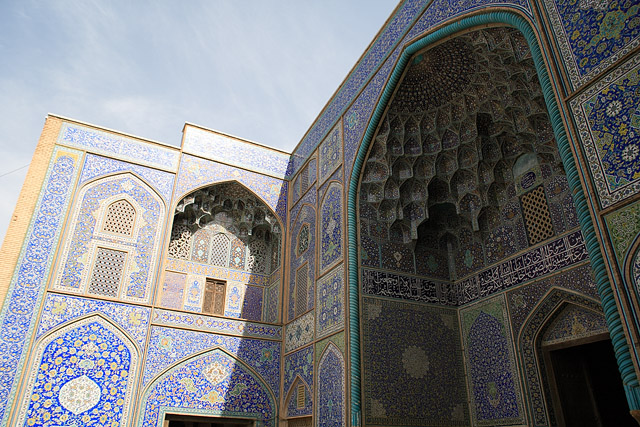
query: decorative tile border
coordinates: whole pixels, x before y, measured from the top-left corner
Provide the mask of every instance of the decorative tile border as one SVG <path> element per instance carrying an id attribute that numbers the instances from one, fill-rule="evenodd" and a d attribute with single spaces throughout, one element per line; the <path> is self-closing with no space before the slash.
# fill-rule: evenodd
<path id="1" fill-rule="evenodd" d="M 166 203 L 170 202 L 173 189 L 174 174 L 169 173 L 146 167 L 137 165 L 92 154 L 87 154 L 80 178 L 79 185 L 80 187 L 88 181 L 108 174 L 122 172 L 134 172 L 142 178 L 160 194 Z"/>
<path id="2" fill-rule="evenodd" d="M 599 198 L 601 207 L 605 208 L 640 192 L 640 111 L 637 107 L 640 103 L 640 55 L 636 55 L 630 59 L 570 102 L 571 108 Z"/>
<path id="3" fill-rule="evenodd" d="M 279 151 L 245 141 L 212 131 L 186 125 L 184 134 L 183 151 L 192 154 L 231 165 L 245 168 L 279 178 L 285 177 L 289 161 L 290 155 Z"/>
<path id="4" fill-rule="evenodd" d="M 9 407 L 16 391 L 16 377 L 25 361 L 24 347 L 28 337 L 32 336 L 35 326 L 34 313 L 41 304 L 47 279 L 49 275 L 54 251 L 63 227 L 64 216 L 67 211 L 74 182 L 78 174 L 78 166 L 82 159 L 82 153 L 76 151 L 56 147 L 53 152 L 49 168 L 45 177 L 39 199 L 34 209 L 34 213 L 22 247 L 0 316 L 0 345 L 3 349 L 3 359 L 0 363 L 0 401 L 8 403 L 0 407 L 0 419 L 6 422 L 5 408 Z"/>
<path id="5" fill-rule="evenodd" d="M 244 321 L 220 318 L 191 313 L 179 312 L 161 309 L 154 309 L 151 318 L 151 323 L 157 325 L 169 326 L 183 328 L 195 329 L 202 331 L 265 339 L 278 340 L 282 340 L 282 327 L 273 325 L 262 324 Z"/>
<path id="6" fill-rule="evenodd" d="M 636 238 L 640 237 L 640 201 L 638 201 L 608 214 L 604 217 L 607 228 L 618 263 L 618 265 L 622 268 L 628 255 L 629 250 Z"/>
<path id="7" fill-rule="evenodd" d="M 127 137 L 65 122 L 62 126 L 57 142 L 62 145 L 70 146 L 99 154 L 116 157 L 120 159 L 173 172 L 177 171 L 179 160 L 179 150 L 169 148 Z"/>
<path id="8" fill-rule="evenodd" d="M 581 231 L 574 232 L 529 251 L 478 273 L 473 276 L 454 283 L 443 282 L 407 275 L 362 268 L 362 291 L 366 294 L 452 306 L 459 306 L 526 282 L 537 279 L 588 259 L 588 255 Z"/>

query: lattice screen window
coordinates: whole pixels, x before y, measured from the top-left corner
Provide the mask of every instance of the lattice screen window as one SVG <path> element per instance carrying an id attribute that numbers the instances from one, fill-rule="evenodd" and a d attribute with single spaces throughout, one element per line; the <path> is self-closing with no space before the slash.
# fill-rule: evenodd
<path id="1" fill-rule="evenodd" d="M 210 264 L 218 266 L 228 267 L 229 260 L 230 244 L 230 239 L 226 235 L 222 233 L 217 233 L 213 238 L 211 247 Z"/>
<path id="2" fill-rule="evenodd" d="M 185 225 L 178 225 L 173 228 L 171 238 L 169 245 L 168 252 L 169 256 L 173 258 L 184 259 L 186 260 L 189 259 L 190 246 L 190 242 L 192 234 L 189 228 Z"/>
<path id="3" fill-rule="evenodd" d="M 226 283 L 222 281 L 219 281 L 207 278 L 205 287 L 204 300 L 202 309 L 203 313 L 218 315 L 224 315 L 224 311 L 226 292 Z"/>
<path id="4" fill-rule="evenodd" d="M 308 284 L 308 273 L 309 267 L 307 262 L 305 265 L 300 268 L 296 271 L 295 288 L 295 318 L 301 315 L 307 311 L 308 301 L 307 302 Z"/>
<path id="5" fill-rule="evenodd" d="M 312 427 L 312 417 L 308 416 L 310 417 L 305 417 L 289 419 L 288 422 L 288 426 L 291 427 Z"/>
<path id="6" fill-rule="evenodd" d="M 132 205 L 127 200 L 119 200 L 108 206 L 106 216 L 103 225 L 103 231 L 123 235 L 131 236 L 133 233 L 136 212 Z"/>
<path id="7" fill-rule="evenodd" d="M 88 293 L 93 294 L 117 298 L 126 260 L 127 252 L 106 248 L 97 248 L 94 264 L 88 288 Z"/>
<path id="8" fill-rule="evenodd" d="M 309 167 L 307 164 L 302 170 L 300 174 L 300 181 L 301 195 L 305 193 L 309 186 Z"/>
<path id="9" fill-rule="evenodd" d="M 555 235 L 551 218 L 543 186 L 539 186 L 533 190 L 521 196 L 521 200 L 522 210 L 525 222 L 530 246 L 547 239 Z"/>
<path id="10" fill-rule="evenodd" d="M 254 239 L 248 244 L 247 261 L 246 265 L 248 271 L 255 273 L 269 273 L 268 264 L 270 260 L 266 243 L 260 239 Z"/>
<path id="11" fill-rule="evenodd" d="M 298 256 L 302 255 L 309 247 L 310 239 L 310 229 L 309 224 L 304 223 L 299 232 L 297 239 L 297 249 L 296 251 Z"/>
<path id="12" fill-rule="evenodd" d="M 302 383 L 297 386 L 297 397 L 296 395 L 297 400 L 296 403 L 297 409 L 301 409 L 304 408 L 305 404 L 305 387 Z"/>

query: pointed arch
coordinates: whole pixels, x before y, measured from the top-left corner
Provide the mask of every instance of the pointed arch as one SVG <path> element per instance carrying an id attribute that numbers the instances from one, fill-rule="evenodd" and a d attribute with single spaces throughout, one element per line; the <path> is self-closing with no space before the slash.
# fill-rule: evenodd
<path id="1" fill-rule="evenodd" d="M 96 179 L 85 184 L 77 193 L 75 208 L 71 214 L 65 244 L 62 250 L 53 288 L 76 294 L 96 294 L 104 297 L 140 303 L 149 302 L 159 254 L 160 241 L 165 217 L 165 204 L 160 195 L 151 187 L 132 173 L 126 172 Z M 121 200 L 129 204 L 136 213 L 132 223 L 130 235 L 112 233 L 104 230 L 104 224 L 109 212 L 109 207 Z"/>
<path id="2" fill-rule="evenodd" d="M 589 211 L 588 204 L 564 125 L 563 115 L 556 101 L 557 92 L 547 72 L 545 55 L 540 47 L 537 33 L 529 21 L 514 10 L 483 13 L 471 16 L 464 16 L 416 40 L 404 48 L 376 105 L 356 154 L 349 182 L 348 202 L 349 294 L 350 316 L 349 323 L 350 335 L 351 374 L 350 389 L 352 417 L 358 417 L 361 411 L 361 377 L 360 358 L 361 354 L 359 293 L 360 289 L 358 266 L 358 230 L 357 205 L 361 172 L 374 135 L 390 100 L 413 54 L 459 33 L 486 25 L 505 25 L 514 27 L 522 33 L 528 43 L 542 90 L 560 155 L 574 199 L 580 225 L 585 239 L 596 281 L 615 351 L 629 404 L 632 410 L 640 410 L 640 389 L 631 354 L 632 349 L 627 342 L 622 323 L 622 319 L 615 302 L 612 286 L 609 281 L 603 256 Z"/>
<path id="3" fill-rule="evenodd" d="M 198 414 L 206 411 L 209 415 L 224 416 L 239 416 L 263 420 L 270 420 L 277 417 L 278 407 L 273 393 L 261 376 L 242 361 L 220 347 L 217 347 L 198 353 L 173 364 L 156 376 L 145 388 L 141 394 L 136 426 L 160 426 L 164 415 L 168 411 L 185 414 Z"/>
<path id="4" fill-rule="evenodd" d="M 290 417 L 305 416 L 312 415 L 312 406 L 313 402 L 311 388 L 299 375 L 297 375 L 286 394 L 284 405 L 286 412 L 285 416 L 289 418 Z"/>
<path id="5" fill-rule="evenodd" d="M 133 407 L 140 356 L 136 343 L 115 324 L 100 313 L 95 313 L 59 326 L 37 341 L 31 356 L 31 369 L 28 375 L 17 425 L 40 425 L 46 421 L 60 424 L 75 423 L 79 425 L 102 419 L 114 420 L 126 426 Z"/>
<path id="6" fill-rule="evenodd" d="M 601 312 L 601 307 L 598 302 L 587 296 L 553 286 L 545 295 L 526 318 L 518 335 L 517 346 L 524 377 L 523 385 L 529 401 L 528 410 L 529 421 L 534 425 L 548 425 L 549 421 L 547 415 L 552 408 L 550 397 L 545 389 L 548 385 L 544 381 L 544 364 L 541 353 L 540 344 L 543 332 L 555 314 L 564 309 L 566 305 L 572 304 L 596 312 Z"/>
<path id="7" fill-rule="evenodd" d="M 339 348 L 331 341 L 324 348 L 319 360 L 317 370 L 318 374 L 318 385 L 316 405 L 316 416 L 318 425 L 329 427 L 341 427 L 346 425 L 346 398 L 345 375 L 345 364 L 343 355 Z"/>

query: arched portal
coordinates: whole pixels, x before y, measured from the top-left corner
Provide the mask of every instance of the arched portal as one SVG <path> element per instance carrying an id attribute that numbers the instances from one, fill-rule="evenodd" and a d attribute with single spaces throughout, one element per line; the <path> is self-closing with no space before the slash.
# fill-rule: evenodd
<path id="1" fill-rule="evenodd" d="M 510 258 L 551 241 L 576 227 L 579 217 L 608 322 L 630 402 L 637 380 L 635 376 L 609 284 L 603 273 L 602 257 L 596 240 L 558 109 L 537 43 L 529 25 L 518 17 L 504 12 L 469 17 L 427 36 L 405 50 L 374 113 L 355 161 L 349 192 L 349 259 L 352 396 L 352 415 L 357 417 L 364 405 L 363 424 L 380 423 L 379 417 L 406 421 L 433 416 L 432 422 L 466 422 L 468 415 L 453 405 L 447 414 L 421 412 L 392 415 L 368 387 L 371 378 L 385 374 L 367 371 L 369 348 L 375 340 L 365 334 L 361 344 L 359 306 L 364 303 L 362 321 L 367 322 L 368 312 L 378 317 L 386 305 L 370 302 L 380 297 L 455 307 L 527 281 L 515 278 L 492 280 L 491 266 L 503 267 Z M 455 385 L 438 392 L 448 396 L 448 402 L 465 400 Z M 432 359 L 423 345 L 418 348 L 423 365 Z M 365 391 L 360 391 L 361 373 L 359 355 L 363 355 Z M 458 329 L 444 320 L 441 329 Z M 476 29 L 480 24 L 490 24 L 496 28 Z M 400 335 L 388 339 L 407 344 Z M 498 22 L 517 28 L 498 27 Z M 434 307 L 433 313 L 447 309 Z M 411 325 L 401 332 L 411 333 Z M 405 393 L 402 398 L 417 399 Z M 580 232 L 573 237 L 582 240 Z"/>

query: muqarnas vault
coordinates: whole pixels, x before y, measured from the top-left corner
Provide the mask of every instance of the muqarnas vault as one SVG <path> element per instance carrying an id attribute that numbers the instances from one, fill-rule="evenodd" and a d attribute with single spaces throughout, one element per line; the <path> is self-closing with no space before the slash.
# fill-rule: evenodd
<path id="1" fill-rule="evenodd" d="M 0 284 L 5 295 L 0 327 L 0 417 L 2 426 L 166 426 L 509 426 L 634 425 L 640 414 L 638 288 L 640 275 L 640 5 L 635 1 L 562 0 L 514 1 L 402 1 L 291 154 L 187 123 L 179 148 L 49 114 L 2 249 Z"/>

